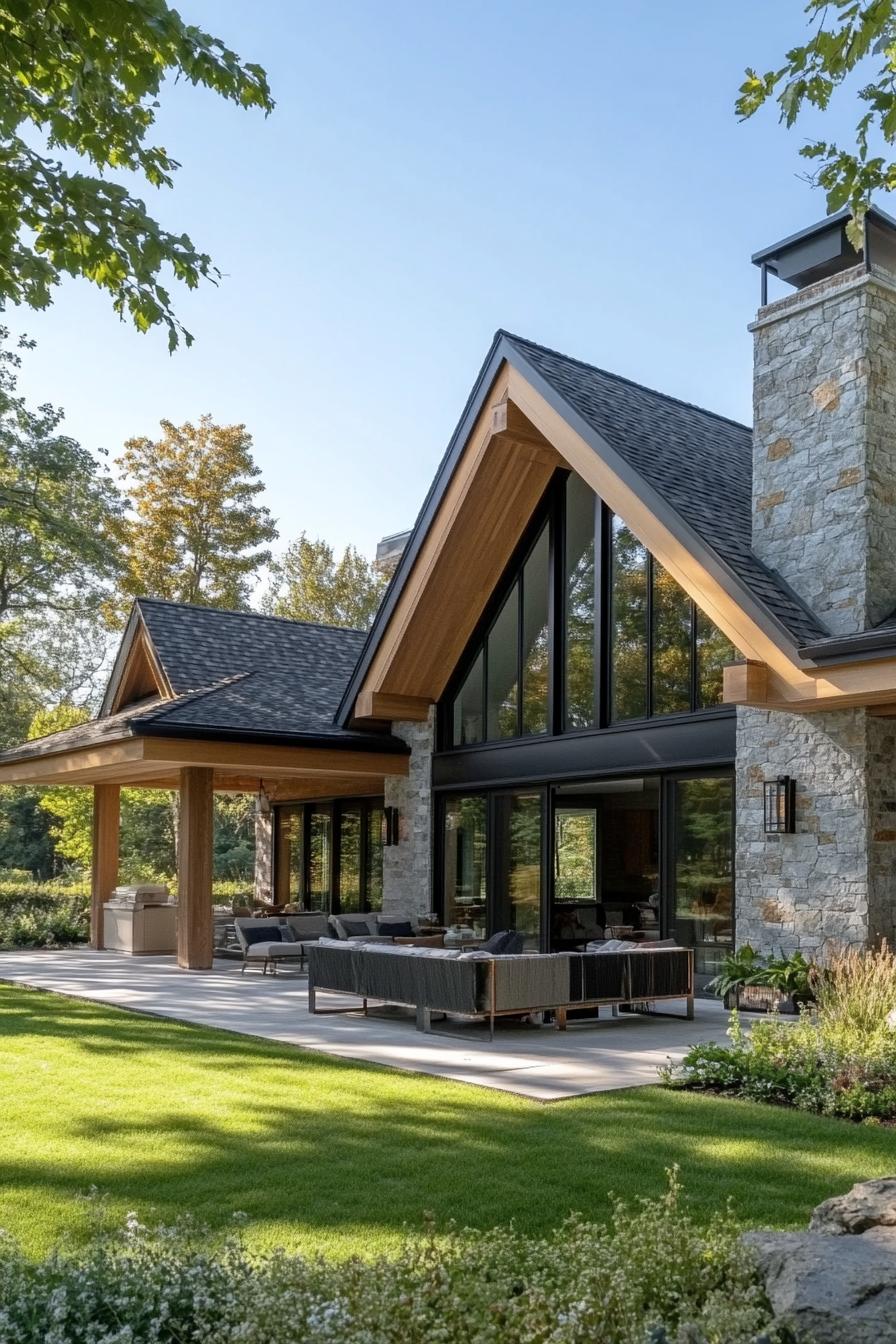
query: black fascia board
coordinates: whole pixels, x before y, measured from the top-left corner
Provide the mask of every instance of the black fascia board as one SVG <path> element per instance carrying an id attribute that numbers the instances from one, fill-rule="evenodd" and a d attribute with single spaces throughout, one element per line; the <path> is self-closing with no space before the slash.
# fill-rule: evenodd
<path id="1" fill-rule="evenodd" d="M 337 734 L 302 734 L 272 731 L 259 731 L 249 732 L 244 729 L 198 725 L 173 725 L 151 719 L 133 719 L 128 727 L 133 736 L 152 736 L 177 739 L 219 740 L 263 745 L 279 745 L 331 749 L 338 751 L 384 752 L 390 754 L 406 756 L 410 754 L 410 746 L 391 734 L 379 736 L 358 731 L 356 736 Z"/>
<path id="2" fill-rule="evenodd" d="M 805 660 L 818 663 L 868 661 L 887 656 L 896 656 L 896 628 L 890 627 L 886 629 L 873 629 L 853 634 L 834 637 L 802 646 L 799 651 L 801 657 Z"/>

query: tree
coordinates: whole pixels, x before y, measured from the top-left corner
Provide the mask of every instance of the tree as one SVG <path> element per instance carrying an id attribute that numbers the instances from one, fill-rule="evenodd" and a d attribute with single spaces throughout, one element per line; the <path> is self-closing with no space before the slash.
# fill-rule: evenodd
<path id="1" fill-rule="evenodd" d="M 9 334 L 0 327 L 0 742 L 21 735 L 35 707 L 49 696 L 71 695 L 101 662 L 104 652 L 95 635 L 99 607 L 118 571 L 118 560 L 112 540 L 124 504 L 108 472 L 92 454 L 59 431 L 64 412 L 47 404 L 31 410 L 15 388 L 20 355 L 3 344 Z"/>
<path id="2" fill-rule="evenodd" d="M 0 11 L 0 300 L 44 309 L 64 273 L 87 278 L 110 294 L 116 311 L 143 332 L 158 324 L 168 327 L 169 347 L 193 340 L 174 316 L 164 280 L 168 272 L 191 288 L 220 274 L 188 236 L 163 229 L 127 188 L 104 177 L 105 170 L 130 172 L 154 187 L 171 187 L 178 162 L 161 146 L 146 142 L 154 125 L 163 81 L 170 76 L 203 86 L 243 107 L 274 108 L 265 74 L 258 65 L 244 63 L 218 39 L 186 22 L 162 0 L 57 0 L 40 6 L 24 0 L 5 0 Z M 72 152 L 97 170 L 95 175 L 70 169 L 54 156 L 57 151 Z"/>
<path id="3" fill-rule="evenodd" d="M 825 189 L 829 212 L 848 205 L 854 215 L 847 231 L 857 249 L 862 246 L 862 221 L 873 193 L 878 190 L 891 191 L 896 187 L 896 163 L 879 150 L 896 142 L 896 0 L 809 0 L 804 9 L 815 29 L 809 41 L 788 51 L 783 66 L 762 75 L 749 68 L 735 107 L 741 118 L 749 118 L 772 97 L 778 103 L 781 121 L 790 129 L 807 106 L 826 111 L 835 92 L 860 66 L 877 56 L 881 62 L 870 82 L 857 89 L 859 101 L 866 107 L 857 124 L 854 145 L 846 148 L 821 140 L 813 140 L 801 147 L 800 154 L 817 165 L 809 180 Z"/>
<path id="4" fill-rule="evenodd" d="M 197 425 L 161 422 L 162 439 L 136 438 L 127 441 L 124 453 L 117 461 L 127 479 L 134 516 L 122 519 L 116 531 L 126 566 L 118 598 L 145 596 L 218 607 L 239 608 L 247 606 L 252 580 L 272 556 L 269 550 L 260 548 L 278 536 L 270 511 L 255 501 L 264 488 L 251 452 L 252 440 L 243 425 L 220 426 L 204 415 Z M 122 602 L 107 605 L 108 618 L 122 614 Z"/>
<path id="5" fill-rule="evenodd" d="M 337 561 L 333 548 L 321 539 L 310 539 L 304 531 L 280 559 L 271 564 L 271 585 L 262 600 L 262 608 L 269 615 L 356 629 L 369 629 L 377 610 L 389 576 L 373 562 L 369 562 L 352 546 L 348 546 Z"/>

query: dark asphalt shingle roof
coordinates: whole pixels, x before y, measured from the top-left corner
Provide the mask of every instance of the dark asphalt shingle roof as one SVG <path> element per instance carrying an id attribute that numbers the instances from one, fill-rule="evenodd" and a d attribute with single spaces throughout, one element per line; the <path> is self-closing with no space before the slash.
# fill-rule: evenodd
<path id="1" fill-rule="evenodd" d="M 0 760 L 7 761 L 59 752 L 142 734 L 178 736 L 205 735 L 251 740 L 318 741 L 338 747 L 407 753 L 407 745 L 386 734 L 345 730 L 336 724 L 334 715 L 365 640 L 364 632 L 288 620 L 247 612 L 236 612 L 151 599 L 138 599 L 135 605 L 146 626 L 155 651 L 175 696 L 169 699 L 150 698 L 114 713 L 0 754 Z"/>
<path id="2" fill-rule="evenodd" d="M 800 644 L 824 637 L 826 630 L 779 577 L 764 565 L 752 552 L 752 431 L 746 426 L 506 332 L 502 335 L 579 415 L 608 442 L 734 572 L 761 603 Z"/>

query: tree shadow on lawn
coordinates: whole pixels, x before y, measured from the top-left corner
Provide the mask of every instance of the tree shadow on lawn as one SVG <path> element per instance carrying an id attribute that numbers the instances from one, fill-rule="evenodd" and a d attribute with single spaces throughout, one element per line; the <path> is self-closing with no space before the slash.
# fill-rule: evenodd
<path id="1" fill-rule="evenodd" d="M 115 1210 L 136 1209 L 144 1219 L 172 1222 L 187 1211 L 219 1232 L 237 1209 L 250 1215 L 249 1242 L 338 1253 L 396 1245 L 406 1225 L 419 1227 L 427 1210 L 439 1220 L 482 1228 L 513 1220 L 525 1231 L 545 1232 L 574 1209 L 598 1220 L 607 1215 L 610 1191 L 626 1197 L 660 1193 L 668 1166 L 678 1163 L 695 1214 L 706 1218 L 730 1196 L 742 1221 L 782 1226 L 804 1224 L 813 1205 L 857 1180 L 890 1172 L 896 1152 L 895 1133 L 759 1105 L 647 1087 L 545 1105 L 488 1089 L 352 1062 L 271 1043 L 47 996 L 32 1010 L 30 995 L 26 1011 L 3 1011 L 0 1027 L 11 1047 L 19 1034 L 22 1069 L 34 1058 L 34 1039 L 47 1040 L 47 1073 L 22 1077 L 22 1093 L 31 1088 L 43 1123 L 28 1143 L 20 1131 L 0 1146 L 3 1222 L 41 1244 L 86 1221 L 73 1202 L 93 1184 L 109 1194 Z M 28 1124 L 13 1097 L 0 1126 Z"/>

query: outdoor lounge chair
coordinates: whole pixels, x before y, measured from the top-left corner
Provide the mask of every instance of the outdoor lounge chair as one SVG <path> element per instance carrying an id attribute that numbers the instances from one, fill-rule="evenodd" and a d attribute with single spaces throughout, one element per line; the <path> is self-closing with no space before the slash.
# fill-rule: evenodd
<path id="1" fill-rule="evenodd" d="M 235 918 L 234 923 L 238 940 L 243 952 L 242 974 L 249 965 L 260 965 L 263 974 L 276 974 L 278 965 L 287 962 L 301 970 L 305 960 L 307 942 L 296 942 L 291 928 L 278 918 L 251 918 Z"/>

